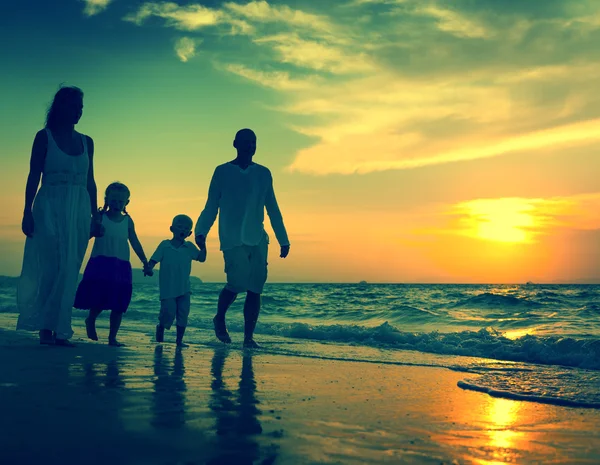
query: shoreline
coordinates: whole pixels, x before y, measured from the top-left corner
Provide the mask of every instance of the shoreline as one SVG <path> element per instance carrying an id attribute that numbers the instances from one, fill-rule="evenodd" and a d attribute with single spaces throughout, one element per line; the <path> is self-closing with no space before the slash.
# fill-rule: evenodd
<path id="1" fill-rule="evenodd" d="M 7 463 L 72 463 L 155 464 L 271 464 L 458 463 L 462 464 L 535 463 L 597 463 L 600 459 L 600 412 L 590 409 L 570 408 L 499 398 L 459 388 L 456 383 L 470 375 L 436 367 L 405 366 L 337 360 L 326 360 L 228 348 L 219 343 L 196 345 L 178 351 L 173 344 L 154 344 L 146 334 L 124 331 L 121 337 L 128 347 L 116 348 L 75 337 L 76 349 L 38 345 L 36 335 L 0 328 L 0 404 L 2 408 L 0 456 Z"/>

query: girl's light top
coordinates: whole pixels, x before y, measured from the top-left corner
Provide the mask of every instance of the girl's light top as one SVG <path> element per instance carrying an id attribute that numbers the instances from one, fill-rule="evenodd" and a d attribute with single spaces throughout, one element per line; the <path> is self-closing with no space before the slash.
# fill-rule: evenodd
<path id="1" fill-rule="evenodd" d="M 196 224 L 195 235 L 201 235 L 206 236 L 214 223 L 218 212 L 219 216 L 219 234 L 221 250 L 225 250 L 244 245 L 254 246 L 259 244 L 266 234 L 264 227 L 264 213 L 265 207 L 278 242 L 281 246 L 290 245 L 287 234 L 274 192 L 272 176 L 269 169 L 261 165 L 255 163 L 249 166 L 244 170 L 230 162 L 219 166 L 215 170 L 209 188 L 207 203 Z"/>
<path id="2" fill-rule="evenodd" d="M 99 256 L 115 257 L 126 262 L 130 260 L 129 231 L 129 225 L 130 221 L 129 216 L 125 216 L 119 223 L 110 219 L 104 213 L 102 216 L 102 224 L 105 229 L 104 237 L 96 237 L 91 255 L 92 257 Z"/>

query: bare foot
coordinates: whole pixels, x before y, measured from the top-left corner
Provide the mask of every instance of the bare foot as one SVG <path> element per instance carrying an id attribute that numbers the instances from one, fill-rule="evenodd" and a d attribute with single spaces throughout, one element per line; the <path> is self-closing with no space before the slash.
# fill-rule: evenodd
<path id="1" fill-rule="evenodd" d="M 227 330 L 224 318 L 222 320 L 216 316 L 213 319 L 215 335 L 220 341 L 227 344 L 231 343 L 231 339 L 227 331 Z"/>
<path id="2" fill-rule="evenodd" d="M 98 341 L 98 338 L 95 326 L 95 321 L 90 321 L 88 317 L 85 320 L 87 337 L 92 340 L 97 341 Z"/>
<path id="3" fill-rule="evenodd" d="M 189 345 L 181 341 L 177 341 L 176 344 L 178 348 L 185 348 L 189 347 Z"/>
<path id="4" fill-rule="evenodd" d="M 60 346 L 73 348 L 77 346 L 76 345 L 70 341 L 66 339 L 62 339 L 56 338 L 55 341 L 55 345 Z"/>
<path id="5" fill-rule="evenodd" d="M 256 349 L 260 349 L 260 347 L 254 340 L 250 338 L 251 339 L 245 339 L 243 345 L 244 348 Z"/>
<path id="6" fill-rule="evenodd" d="M 123 347 L 126 345 L 124 344 L 119 342 L 115 339 L 109 339 L 108 345 L 110 346 L 117 347 Z"/>

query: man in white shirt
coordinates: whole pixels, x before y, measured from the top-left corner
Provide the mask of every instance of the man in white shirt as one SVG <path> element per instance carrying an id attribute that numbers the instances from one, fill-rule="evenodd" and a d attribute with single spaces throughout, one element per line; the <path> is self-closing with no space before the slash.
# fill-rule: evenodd
<path id="1" fill-rule="evenodd" d="M 238 152 L 235 160 L 218 166 L 215 170 L 210 184 L 207 202 L 195 226 L 195 239 L 200 250 L 205 250 L 206 237 L 219 213 L 219 230 L 220 248 L 223 252 L 227 282 L 219 297 L 217 313 L 213 320 L 216 338 L 226 343 L 231 342 L 225 323 L 225 314 L 240 292 L 247 292 L 244 307 L 244 347 L 258 348 L 253 336 L 260 309 L 260 296 L 267 278 L 268 236 L 264 229 L 264 213 L 265 207 L 281 249 L 280 258 L 286 258 L 289 252 L 290 246 L 282 216 L 275 197 L 271 172 L 267 168 L 252 161 L 256 148 L 256 136 L 251 129 L 243 129 L 237 132 L 233 145 Z"/>

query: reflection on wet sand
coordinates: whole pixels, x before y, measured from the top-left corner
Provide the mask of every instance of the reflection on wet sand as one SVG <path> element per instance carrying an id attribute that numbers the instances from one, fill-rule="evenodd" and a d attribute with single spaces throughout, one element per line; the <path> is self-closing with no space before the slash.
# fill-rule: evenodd
<path id="1" fill-rule="evenodd" d="M 252 354 L 249 350 L 244 352 L 242 360 L 242 366 L 237 396 L 225 385 L 223 378 L 224 365 L 229 352 L 228 348 L 217 348 L 214 353 L 211 368 L 212 379 L 211 386 L 212 391 L 209 406 L 215 417 L 215 428 L 216 438 L 215 453 L 206 465 L 223 465 L 227 464 L 250 465 L 254 463 L 263 455 L 256 437 L 262 433 L 262 427 L 258 417 L 262 412 L 258 407 L 259 401 L 256 394 L 256 385 L 252 363 Z M 274 462 L 276 455 L 273 451 L 265 452 L 266 456 L 260 463 L 267 465 Z"/>
<path id="2" fill-rule="evenodd" d="M 184 426 L 186 421 L 185 417 L 186 413 L 185 396 L 187 389 L 184 377 L 185 373 L 184 358 L 182 350 L 176 349 L 171 373 L 169 373 L 168 361 L 164 357 L 162 345 L 157 345 L 154 352 L 154 374 L 155 374 L 152 409 L 153 415 L 151 423 L 155 428 L 180 428 Z"/>
<path id="3" fill-rule="evenodd" d="M 96 391 L 103 388 L 121 388 L 125 387 L 125 383 L 120 374 L 119 363 L 117 359 L 111 359 L 106 364 L 86 362 L 83 366 L 84 376 L 84 385 L 91 391 Z M 103 369 L 102 365 L 106 365 Z"/>
<path id="4" fill-rule="evenodd" d="M 39 346 L 31 337 L 0 329 L 0 464 L 60 464 L 121 465 L 140 464 L 249 465 L 327 463 L 350 465 L 401 463 L 462 463 L 466 464 L 535 463 L 600 463 L 600 414 L 595 411 L 500 399 L 456 387 L 465 374 L 430 367 L 381 365 L 305 358 L 301 359 L 259 351 L 245 353 L 234 348 L 197 346 L 177 354 L 170 344 L 157 349 L 136 333 L 124 334 L 128 349 L 110 348 L 103 344 L 83 343 L 75 350 Z M 169 416 L 171 408 L 181 413 Z"/>
<path id="5" fill-rule="evenodd" d="M 482 465 L 492 465 L 508 463 L 513 463 L 520 458 L 520 450 L 527 445 L 520 443 L 526 439 L 526 433 L 521 431 L 517 431 L 516 427 L 519 417 L 519 411 L 522 405 L 521 403 L 506 399 L 498 398 L 493 398 L 489 404 L 488 414 L 487 439 L 487 444 L 483 449 L 488 451 L 487 458 L 476 460 Z"/>

